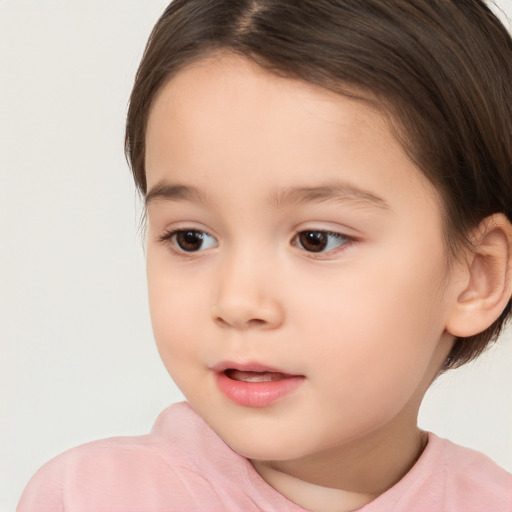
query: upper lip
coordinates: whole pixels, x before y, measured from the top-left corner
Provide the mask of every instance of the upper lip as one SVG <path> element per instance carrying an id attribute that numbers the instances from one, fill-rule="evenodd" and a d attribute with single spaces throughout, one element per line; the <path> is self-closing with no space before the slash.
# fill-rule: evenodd
<path id="1" fill-rule="evenodd" d="M 293 375 L 288 372 L 278 368 L 269 366 L 258 362 L 242 362 L 226 361 L 222 361 L 212 367 L 211 369 L 219 373 L 223 372 L 229 369 L 242 371 L 253 372 L 265 372 L 280 373 L 288 375 Z"/>

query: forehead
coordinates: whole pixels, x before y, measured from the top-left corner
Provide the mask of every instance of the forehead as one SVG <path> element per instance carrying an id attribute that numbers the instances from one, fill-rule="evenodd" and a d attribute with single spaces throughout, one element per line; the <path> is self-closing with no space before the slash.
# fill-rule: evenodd
<path id="1" fill-rule="evenodd" d="M 253 133 L 261 123 L 268 128 L 284 126 L 288 122 L 299 122 L 297 128 L 303 127 L 305 123 L 311 123 L 313 117 L 326 123 L 340 124 L 355 121 L 359 124 L 364 124 L 370 111 L 375 119 L 371 120 L 375 129 L 388 130 L 386 117 L 370 106 L 370 96 L 354 90 L 348 91 L 366 100 L 353 101 L 350 112 L 345 108 L 347 98 L 319 86 L 299 80 L 276 75 L 262 68 L 249 59 L 226 52 L 221 52 L 206 57 L 187 66 L 176 74 L 158 93 L 151 109 L 149 122 L 160 114 L 166 117 L 170 115 L 185 128 L 195 121 L 194 134 L 199 137 L 203 131 L 221 127 L 221 123 L 236 122 L 236 127 L 251 126 Z M 379 124 L 374 122 L 379 117 Z"/>
<path id="2" fill-rule="evenodd" d="M 275 185 L 285 187 L 296 185 L 309 186 L 323 174 L 324 181 L 334 181 L 342 175 L 353 185 L 384 189 L 397 178 L 388 172 L 397 169 L 402 171 L 400 179 L 415 183 L 418 191 L 438 200 L 437 194 L 406 154 L 390 129 L 389 116 L 366 102 L 338 94 L 307 82 L 276 76 L 243 57 L 223 53 L 214 55 L 185 67 L 164 86 L 157 96 L 150 113 L 146 135 L 146 164 L 148 189 L 172 175 L 178 180 L 189 179 L 211 181 L 221 174 L 229 174 L 234 186 L 237 179 L 261 181 L 270 175 Z M 379 172 L 363 173 L 371 167 L 380 168 Z M 370 177 L 372 183 L 364 183 Z"/>

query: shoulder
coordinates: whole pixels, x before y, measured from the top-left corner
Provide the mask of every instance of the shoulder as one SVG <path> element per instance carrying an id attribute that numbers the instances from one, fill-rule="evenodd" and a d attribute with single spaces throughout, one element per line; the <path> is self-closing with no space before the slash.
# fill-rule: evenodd
<path id="1" fill-rule="evenodd" d="M 395 512 L 423 512 L 427 510 L 441 512 L 512 512 L 512 475 L 499 466 L 484 454 L 429 433 L 428 445 L 414 466 L 398 483 L 361 510 L 361 512 L 379 512 L 391 510 Z"/>
<path id="2" fill-rule="evenodd" d="M 497 464 L 487 456 L 475 450 L 458 445 L 448 440 L 440 438 L 432 434 L 431 439 L 439 462 L 442 466 L 446 484 L 446 502 L 451 503 L 464 503 L 468 510 L 481 510 L 508 511 L 512 510 L 512 475 Z"/>
<path id="3" fill-rule="evenodd" d="M 185 508 L 190 507 L 190 496 L 183 494 L 193 478 L 195 489 L 207 494 L 211 491 L 211 484 L 202 478 L 199 466 L 206 463 L 199 456 L 202 452 L 198 448 L 203 443 L 208 443 L 209 431 L 203 426 L 202 421 L 184 402 L 167 408 L 158 418 L 150 434 L 132 437 L 117 437 L 91 442 L 67 451 L 48 462 L 36 473 L 27 486 L 19 503 L 18 512 L 46 512 L 93 510 L 133 510 L 150 509 L 157 510 L 169 503 L 176 507 Z"/>

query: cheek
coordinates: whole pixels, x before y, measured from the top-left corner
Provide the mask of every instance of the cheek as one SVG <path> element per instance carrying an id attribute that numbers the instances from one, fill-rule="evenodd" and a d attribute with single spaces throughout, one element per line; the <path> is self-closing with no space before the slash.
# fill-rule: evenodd
<path id="1" fill-rule="evenodd" d="M 374 400 L 379 396 L 396 397 L 396 401 L 402 401 L 417 385 L 427 369 L 444 330 L 443 306 L 440 300 L 438 283 L 442 259 L 433 257 L 420 261 L 416 254 L 403 254 L 399 258 L 394 253 L 386 257 L 382 252 L 377 259 L 362 259 L 350 267 L 351 272 L 340 272 L 321 280 L 317 279 L 308 287 L 315 292 L 307 297 L 307 304 L 303 301 L 295 303 L 295 320 L 298 325 L 296 333 L 316 341 L 309 350 L 309 360 L 323 371 L 318 377 L 334 384 L 330 388 L 334 394 L 346 394 L 345 400 Z"/>
<path id="2" fill-rule="evenodd" d="M 197 324 L 197 318 L 201 314 L 203 307 L 200 300 L 201 296 L 197 289 L 198 283 L 189 283 L 183 278 L 183 274 L 177 271 L 171 271 L 165 259 L 159 255 L 153 255 L 148 249 L 147 262 L 148 296 L 151 319 L 155 341 L 163 361 L 170 372 L 184 358 L 192 356 L 194 347 L 193 341 L 198 337 L 194 329 Z"/>

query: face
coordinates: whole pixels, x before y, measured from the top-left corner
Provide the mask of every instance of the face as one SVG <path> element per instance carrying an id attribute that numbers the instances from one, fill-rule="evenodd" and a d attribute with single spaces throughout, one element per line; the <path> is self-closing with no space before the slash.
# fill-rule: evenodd
<path id="1" fill-rule="evenodd" d="M 341 96 L 302 82 L 276 77 L 240 57 L 222 55 L 186 67 L 161 90 L 149 116 L 146 143 L 148 229 L 147 264 L 150 307 L 155 338 L 165 366 L 191 405 L 234 450 L 251 459 L 289 460 L 344 447 L 386 428 L 394 435 L 403 435 L 402 429 L 413 428 L 421 398 L 449 350 L 452 338 L 444 331 L 452 294 L 443 241 L 438 195 L 406 155 L 384 117 L 366 103 Z"/>

